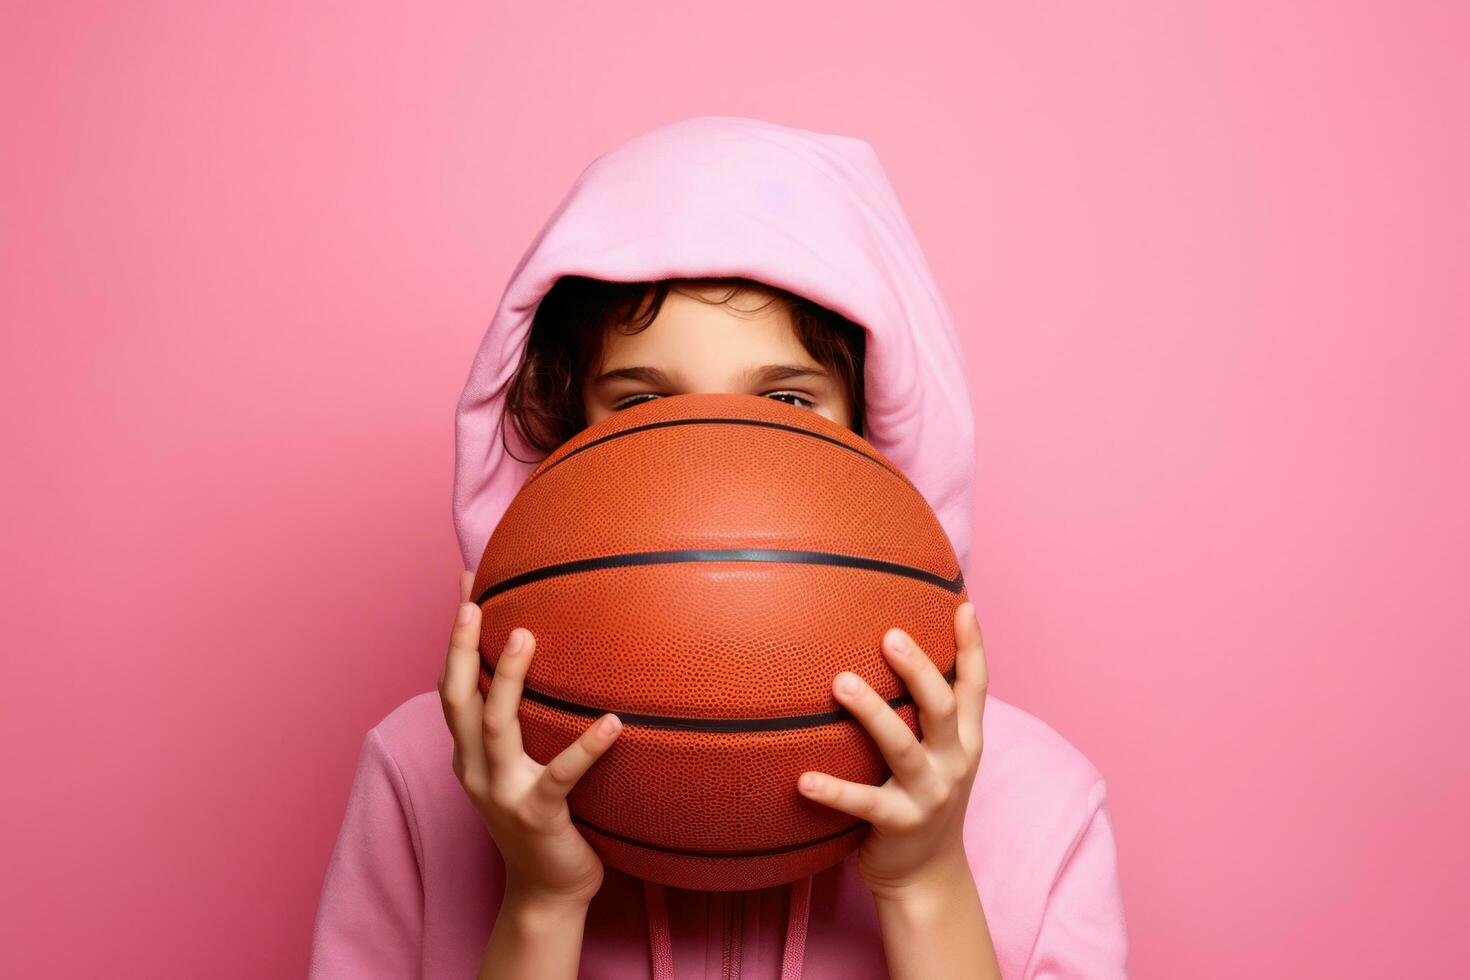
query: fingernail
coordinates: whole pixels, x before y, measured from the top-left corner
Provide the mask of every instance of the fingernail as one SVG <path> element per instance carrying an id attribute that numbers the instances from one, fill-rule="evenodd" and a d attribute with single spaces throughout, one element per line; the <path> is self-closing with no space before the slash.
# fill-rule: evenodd
<path id="1" fill-rule="evenodd" d="M 524 646 L 524 640 L 523 635 L 520 630 L 513 629 L 509 635 L 507 641 L 505 648 L 505 654 L 510 655 L 517 654 Z"/>
<path id="2" fill-rule="evenodd" d="M 474 609 L 474 604 L 466 602 L 460 604 L 457 616 L 457 621 L 458 625 L 465 625 L 469 623 Z"/>
<path id="3" fill-rule="evenodd" d="M 859 682 L 856 674 L 844 673 L 839 675 L 837 682 L 838 690 L 842 693 L 848 695 L 853 695 L 857 693 L 859 689 Z"/>
<path id="4" fill-rule="evenodd" d="M 886 638 L 888 647 L 890 651 L 900 656 L 905 656 L 909 651 L 908 642 L 905 636 L 901 631 L 895 629 L 890 631 Z"/>
<path id="5" fill-rule="evenodd" d="M 799 781 L 800 789 L 807 792 L 811 792 L 816 790 L 819 784 L 818 777 L 810 773 L 806 773 L 801 776 Z"/>
<path id="6" fill-rule="evenodd" d="M 600 722 L 600 733 L 604 735 L 611 735 L 616 731 L 619 725 L 619 720 L 616 715 L 609 715 Z"/>

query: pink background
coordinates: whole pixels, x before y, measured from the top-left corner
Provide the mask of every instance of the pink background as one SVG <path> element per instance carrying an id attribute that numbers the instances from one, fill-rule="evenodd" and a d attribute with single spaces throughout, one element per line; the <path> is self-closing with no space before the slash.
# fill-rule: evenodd
<path id="1" fill-rule="evenodd" d="M 977 411 L 979 463 L 974 582 L 997 695 L 1039 715 L 1090 756 L 1110 780 L 1137 977 L 1446 976 L 1456 971 L 1470 893 L 1470 772 L 1462 748 L 1467 712 L 1467 241 L 1466 16 L 1462 4 L 1277 3 L 1107 5 L 902 3 L 883 13 L 832 2 L 689 9 L 689 4 L 28 4 L 8 6 L 0 39 L 0 283 L 5 621 L 0 975 L 300 976 L 322 878 L 364 731 L 405 698 L 434 687 L 455 599 L 457 559 L 449 515 L 453 408 L 478 338 L 520 253 L 585 163 L 633 133 L 687 114 L 738 114 L 868 138 L 886 164 L 963 332 Z"/>

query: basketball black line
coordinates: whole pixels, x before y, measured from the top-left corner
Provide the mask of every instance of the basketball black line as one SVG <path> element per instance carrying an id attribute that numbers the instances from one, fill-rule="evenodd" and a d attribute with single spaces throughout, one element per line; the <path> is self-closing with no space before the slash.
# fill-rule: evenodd
<path id="1" fill-rule="evenodd" d="M 709 858 L 747 858 L 787 853 L 819 845 L 846 835 L 865 825 L 866 821 L 860 821 L 830 834 L 791 845 L 785 845 L 767 848 L 736 851 L 719 851 L 696 849 L 674 848 L 655 844 L 610 831 L 573 813 L 571 819 L 606 837 L 641 848 L 664 853 Z"/>
<path id="2" fill-rule="evenodd" d="M 600 444 L 626 436 L 654 429 L 679 425 L 714 424 L 748 425 L 783 430 L 825 441 L 854 453 L 878 465 L 886 471 L 899 479 L 917 493 L 917 487 L 900 471 L 885 461 L 835 438 L 800 427 L 783 423 L 743 418 L 712 417 L 664 420 L 635 426 L 597 438 L 567 453 L 541 470 L 526 481 L 526 486 L 565 461 Z"/>
<path id="3" fill-rule="evenodd" d="M 859 556 L 808 550 L 738 548 L 734 549 L 679 549 L 626 553 L 575 560 L 541 567 L 504 579 L 487 587 L 476 600 L 480 606 L 496 595 L 528 583 L 551 577 L 610 568 L 689 562 L 744 561 L 813 564 L 862 569 L 913 578 L 958 594 L 964 587 L 962 570 L 952 579 L 912 566 Z"/>
<path id="4" fill-rule="evenodd" d="M 851 712 L 841 707 L 835 710 L 808 714 L 752 718 L 699 718 L 653 715 L 612 710 L 625 725 L 699 732 L 736 733 L 774 731 L 817 727 L 841 722 L 852 718 Z M 611 710 L 569 701 L 522 684 L 522 698 L 566 713 L 595 718 Z M 885 701 L 895 710 L 912 702 L 912 694 L 905 693 Z M 957 663 L 942 675 L 947 683 L 953 684 L 956 674 Z M 481 655 L 481 667 L 493 679 L 494 667 Z"/>

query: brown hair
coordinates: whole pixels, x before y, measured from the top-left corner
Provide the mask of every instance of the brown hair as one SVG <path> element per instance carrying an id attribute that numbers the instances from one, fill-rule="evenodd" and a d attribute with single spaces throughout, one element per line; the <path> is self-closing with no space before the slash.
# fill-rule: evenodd
<path id="1" fill-rule="evenodd" d="M 831 310 L 788 291 L 745 277 L 672 278 L 655 281 L 615 282 L 568 274 L 559 278 L 538 304 L 520 363 L 509 384 L 501 425 L 508 416 L 527 445 L 548 454 L 587 425 L 581 390 L 587 373 L 601 360 L 605 331 L 611 327 L 630 335 L 650 326 L 671 289 L 708 303 L 723 305 L 745 292 L 767 293 L 771 297 L 757 309 L 762 311 L 773 302 L 785 302 L 793 317 L 797 335 L 810 356 L 833 374 L 846 391 L 852 410 L 852 429 L 861 436 L 864 428 L 864 364 L 866 333 L 860 325 Z M 705 298 L 704 291 L 726 286 L 725 294 L 716 299 Z M 643 308 L 651 292 L 651 304 Z"/>

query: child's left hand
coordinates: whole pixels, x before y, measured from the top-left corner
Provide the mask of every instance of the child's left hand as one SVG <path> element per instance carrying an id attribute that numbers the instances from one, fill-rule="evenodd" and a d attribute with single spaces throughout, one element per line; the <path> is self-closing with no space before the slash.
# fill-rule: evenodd
<path id="1" fill-rule="evenodd" d="M 798 781 L 798 790 L 806 797 L 869 822 L 871 826 L 859 849 L 858 872 L 877 898 L 902 894 L 915 885 L 941 879 L 961 868 L 967 873 L 962 836 L 963 822 L 983 748 L 982 723 L 988 676 L 980 629 L 969 601 L 955 611 L 957 648 L 956 679 L 952 689 L 939 670 L 905 631 L 896 627 L 885 633 L 883 647 L 888 660 L 915 699 L 923 738 L 922 743 L 886 701 L 856 674 L 844 671 L 833 680 L 836 699 L 863 723 L 888 763 L 893 775 L 881 786 L 851 782 L 823 773 L 805 772 Z M 851 693 L 844 689 L 844 681 L 854 682 Z"/>

